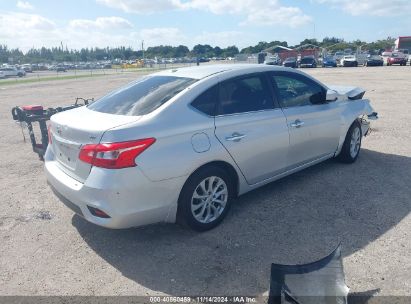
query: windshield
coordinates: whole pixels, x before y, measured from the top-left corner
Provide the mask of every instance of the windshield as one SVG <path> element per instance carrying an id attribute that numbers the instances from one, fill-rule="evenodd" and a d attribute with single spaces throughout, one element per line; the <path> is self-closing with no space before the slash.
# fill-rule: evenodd
<path id="1" fill-rule="evenodd" d="M 148 76 L 136 81 L 105 96 L 90 105 L 89 109 L 100 112 L 112 114 L 136 116 L 148 114 L 156 109 L 193 83 L 197 81 L 195 79 L 170 76 Z"/>
<path id="2" fill-rule="evenodd" d="M 303 58 L 301 61 L 301 63 L 304 63 L 302 64 L 307 63 L 312 63 L 313 62 L 313 58 Z"/>

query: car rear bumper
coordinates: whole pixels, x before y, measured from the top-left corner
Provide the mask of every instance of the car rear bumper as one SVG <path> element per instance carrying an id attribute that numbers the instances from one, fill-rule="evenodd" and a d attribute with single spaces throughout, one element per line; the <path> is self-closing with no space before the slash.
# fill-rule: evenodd
<path id="1" fill-rule="evenodd" d="M 367 65 L 370 66 L 383 66 L 384 63 L 382 62 L 372 61 L 367 62 Z"/>
<path id="2" fill-rule="evenodd" d="M 177 208 L 177 202 L 180 191 L 185 181 L 185 177 L 177 178 L 156 182 L 150 181 L 138 167 L 128 168 L 117 170 L 112 170 L 93 167 L 88 178 L 83 184 L 69 176 L 60 169 L 60 164 L 53 159 L 53 153 L 48 149 L 45 158 L 45 171 L 48 183 L 59 198 L 64 204 L 88 221 L 101 226 L 117 229 L 133 227 L 162 222 L 174 222 Z M 89 207 L 98 209 L 109 215 L 110 218 L 97 217 L 91 213 Z"/>
<path id="3" fill-rule="evenodd" d="M 407 62 L 406 60 L 402 60 L 400 61 L 388 61 L 389 64 L 394 65 L 406 64 Z"/>

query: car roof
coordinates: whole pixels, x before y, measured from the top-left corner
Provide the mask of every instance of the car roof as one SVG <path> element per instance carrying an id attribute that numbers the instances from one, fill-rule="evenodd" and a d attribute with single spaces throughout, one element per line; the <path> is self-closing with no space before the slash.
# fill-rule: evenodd
<path id="1" fill-rule="evenodd" d="M 162 71 L 152 75 L 165 76 L 169 76 L 184 77 L 196 79 L 201 79 L 215 75 L 219 75 L 233 71 L 240 71 L 244 73 L 244 74 L 256 72 L 273 71 L 290 71 L 290 68 L 288 68 L 277 66 L 257 64 L 210 64 L 206 65 L 188 67 L 178 68 Z"/>

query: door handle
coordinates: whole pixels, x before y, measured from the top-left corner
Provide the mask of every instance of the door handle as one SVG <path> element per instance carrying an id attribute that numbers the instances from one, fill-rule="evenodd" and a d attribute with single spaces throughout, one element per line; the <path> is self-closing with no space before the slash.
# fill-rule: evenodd
<path id="1" fill-rule="evenodd" d="M 242 140 L 242 139 L 246 137 L 246 135 L 245 134 L 241 134 L 236 132 L 234 133 L 230 136 L 225 138 L 226 140 L 227 141 L 238 142 Z"/>
<path id="2" fill-rule="evenodd" d="M 297 121 L 296 119 L 293 123 L 289 124 L 292 126 L 290 127 L 299 128 L 303 126 L 304 126 L 305 123 L 304 122 L 299 120 L 298 118 Z"/>

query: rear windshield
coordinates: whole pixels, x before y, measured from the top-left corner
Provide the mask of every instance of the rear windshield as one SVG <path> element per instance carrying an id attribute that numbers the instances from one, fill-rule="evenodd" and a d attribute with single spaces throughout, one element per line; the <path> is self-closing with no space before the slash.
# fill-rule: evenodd
<path id="1" fill-rule="evenodd" d="M 136 116 L 148 114 L 156 109 L 193 83 L 197 81 L 196 79 L 168 76 L 149 76 L 138 80 L 103 97 L 90 105 L 89 104 L 89 109 L 100 112 L 112 114 L 123 115 Z"/>

